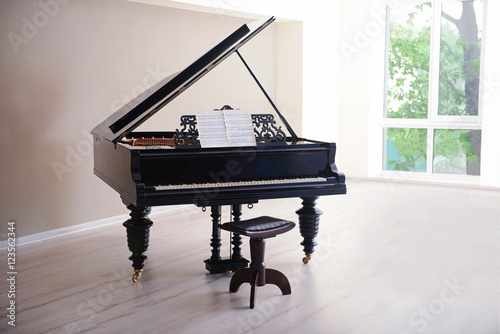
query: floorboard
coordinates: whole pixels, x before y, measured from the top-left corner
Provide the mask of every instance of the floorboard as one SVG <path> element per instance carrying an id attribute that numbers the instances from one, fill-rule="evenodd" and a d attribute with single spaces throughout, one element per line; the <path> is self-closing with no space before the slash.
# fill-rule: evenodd
<path id="1" fill-rule="evenodd" d="M 246 333 L 399 333 L 500 333 L 499 320 L 500 309 L 499 298 L 500 192 L 430 185 L 411 185 L 395 182 L 348 182 L 348 195 L 319 198 L 318 207 L 323 211 L 317 249 L 308 265 L 302 264 L 301 241 L 298 228 L 267 241 L 266 266 L 282 271 L 290 279 L 292 294 L 284 297 L 276 286 L 268 285 L 257 288 L 256 309 L 249 310 L 249 285 L 244 284 L 236 294 L 227 292 L 231 274 L 208 275 L 202 261 L 209 257 L 211 225 L 209 214 L 193 206 L 180 207 L 174 211 L 155 215 L 144 275 L 139 282 L 133 283 L 124 227 L 117 224 L 16 248 L 16 327 L 8 326 L 7 309 L 9 284 L 5 278 L 0 281 L 1 303 L 0 333 Z M 300 207 L 300 199 L 263 201 L 252 208 L 243 207 L 243 217 L 248 218 L 264 215 L 272 215 L 296 221 L 295 211 Z M 223 232 L 223 257 L 229 256 L 229 234 Z M 7 251 L 1 251 L 2 273 L 6 273 Z M 248 239 L 244 237 L 243 254 L 249 259 Z M 229 220 L 229 212 L 224 208 L 223 220 Z"/>

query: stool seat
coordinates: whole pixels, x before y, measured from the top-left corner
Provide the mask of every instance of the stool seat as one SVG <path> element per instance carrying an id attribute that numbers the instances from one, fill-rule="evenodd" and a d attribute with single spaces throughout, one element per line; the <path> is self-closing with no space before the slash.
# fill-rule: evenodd
<path id="1" fill-rule="evenodd" d="M 235 272 L 231 280 L 229 288 L 230 292 L 237 292 L 240 286 L 244 283 L 250 283 L 251 287 L 250 302 L 250 308 L 254 309 L 255 291 L 255 286 L 263 286 L 267 283 L 277 285 L 280 289 L 283 295 L 291 294 L 291 288 L 288 280 L 284 274 L 276 270 L 266 268 L 264 261 L 265 247 L 265 239 L 270 238 L 293 229 L 296 226 L 294 222 L 289 221 L 267 216 L 262 216 L 252 219 L 225 223 L 219 226 L 220 228 L 228 231 L 250 237 L 251 262 L 249 268 L 240 269 Z"/>
<path id="2" fill-rule="evenodd" d="M 295 224 L 294 222 L 268 216 L 259 217 L 247 220 L 225 223 L 219 226 L 220 228 L 231 232 L 255 238 L 267 238 L 274 237 L 279 234 L 284 233 L 294 228 Z"/>

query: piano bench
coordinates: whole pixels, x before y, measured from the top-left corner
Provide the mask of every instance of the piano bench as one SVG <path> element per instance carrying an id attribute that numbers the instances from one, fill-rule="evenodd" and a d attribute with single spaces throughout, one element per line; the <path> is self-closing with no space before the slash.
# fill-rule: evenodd
<path id="1" fill-rule="evenodd" d="M 235 272 L 230 282 L 229 292 L 237 292 L 240 286 L 244 283 L 250 283 L 251 287 L 250 302 L 250 308 L 254 309 L 255 289 L 256 286 L 263 286 L 267 283 L 277 285 L 284 295 L 291 294 L 291 288 L 288 280 L 284 274 L 276 270 L 266 268 L 264 263 L 265 245 L 265 239 L 273 237 L 279 234 L 287 232 L 295 227 L 295 223 L 289 221 L 267 216 L 263 216 L 252 219 L 225 223 L 219 226 L 220 228 L 234 233 L 250 237 L 251 262 L 249 268 L 240 269 Z"/>

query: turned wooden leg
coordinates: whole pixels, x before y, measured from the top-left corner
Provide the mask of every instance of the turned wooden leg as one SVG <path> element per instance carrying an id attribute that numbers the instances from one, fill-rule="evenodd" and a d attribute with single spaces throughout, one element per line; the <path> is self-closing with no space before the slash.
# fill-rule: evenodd
<path id="1" fill-rule="evenodd" d="M 250 243 L 251 261 L 250 268 L 255 275 L 258 274 L 256 282 L 256 286 L 264 286 L 266 282 L 265 267 L 264 259 L 265 255 L 265 246 L 266 240 L 261 238 L 250 238 Z"/>
<path id="2" fill-rule="evenodd" d="M 233 248 L 233 253 L 230 259 L 221 259 L 221 254 L 220 250 L 221 244 L 221 235 L 219 226 L 221 215 L 221 208 L 218 206 L 211 206 L 212 228 L 212 238 L 210 244 L 212 248 L 212 254 L 210 258 L 204 261 L 207 269 L 211 274 L 220 273 L 229 273 L 248 266 L 249 261 L 242 257 L 240 246 L 242 244 L 240 235 L 234 233 L 232 242 Z M 241 214 L 241 205 L 233 205 L 233 214 L 235 221 L 239 221 Z"/>
<path id="3" fill-rule="evenodd" d="M 233 234 L 232 242 L 233 248 L 232 247 L 233 251 L 231 258 L 231 259 L 236 260 L 241 260 L 242 258 L 241 248 L 242 242 L 240 234 L 234 233 Z M 233 211 L 232 213 L 234 222 L 239 222 L 242 213 L 241 212 L 241 205 L 237 204 L 232 206 Z"/>
<path id="4" fill-rule="evenodd" d="M 218 206 L 211 206 L 212 228 L 212 237 L 211 242 L 212 250 L 212 254 L 210 259 L 212 263 L 216 263 L 221 261 L 220 252 L 221 243 L 219 226 L 221 214 L 220 207 Z"/>
<path id="5" fill-rule="evenodd" d="M 141 278 L 144 266 L 144 261 L 148 258 L 145 254 L 148 247 L 149 239 L 149 230 L 153 223 L 148 217 L 150 211 L 150 207 L 136 207 L 133 205 L 128 205 L 127 208 L 131 211 L 130 214 L 131 218 L 124 222 L 122 225 L 126 227 L 127 233 L 127 240 L 129 249 L 133 254 L 128 258 L 133 262 L 132 265 L 135 272 L 132 278 L 135 282 Z"/>
<path id="6" fill-rule="evenodd" d="M 318 197 L 302 197 L 302 208 L 296 211 L 298 215 L 299 221 L 299 227 L 301 235 L 304 239 L 301 245 L 304 246 L 305 257 L 302 259 L 303 263 L 308 263 L 314 251 L 314 248 L 317 244 L 314 239 L 317 236 L 319 227 L 319 218 L 323 211 L 316 209 L 316 201 Z"/>

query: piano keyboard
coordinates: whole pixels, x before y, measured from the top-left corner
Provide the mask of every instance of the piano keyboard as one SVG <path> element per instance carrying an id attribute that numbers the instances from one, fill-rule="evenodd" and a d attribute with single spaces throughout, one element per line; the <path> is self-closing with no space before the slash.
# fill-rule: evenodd
<path id="1" fill-rule="evenodd" d="M 192 189 L 207 188 L 226 187 L 249 186 L 264 185 L 287 184 L 308 183 L 319 182 L 323 182 L 327 181 L 327 178 L 321 177 L 303 177 L 299 178 L 259 180 L 248 181 L 226 182 L 202 183 L 185 184 L 167 185 L 157 185 L 153 187 L 158 191 L 167 190 Z"/>

